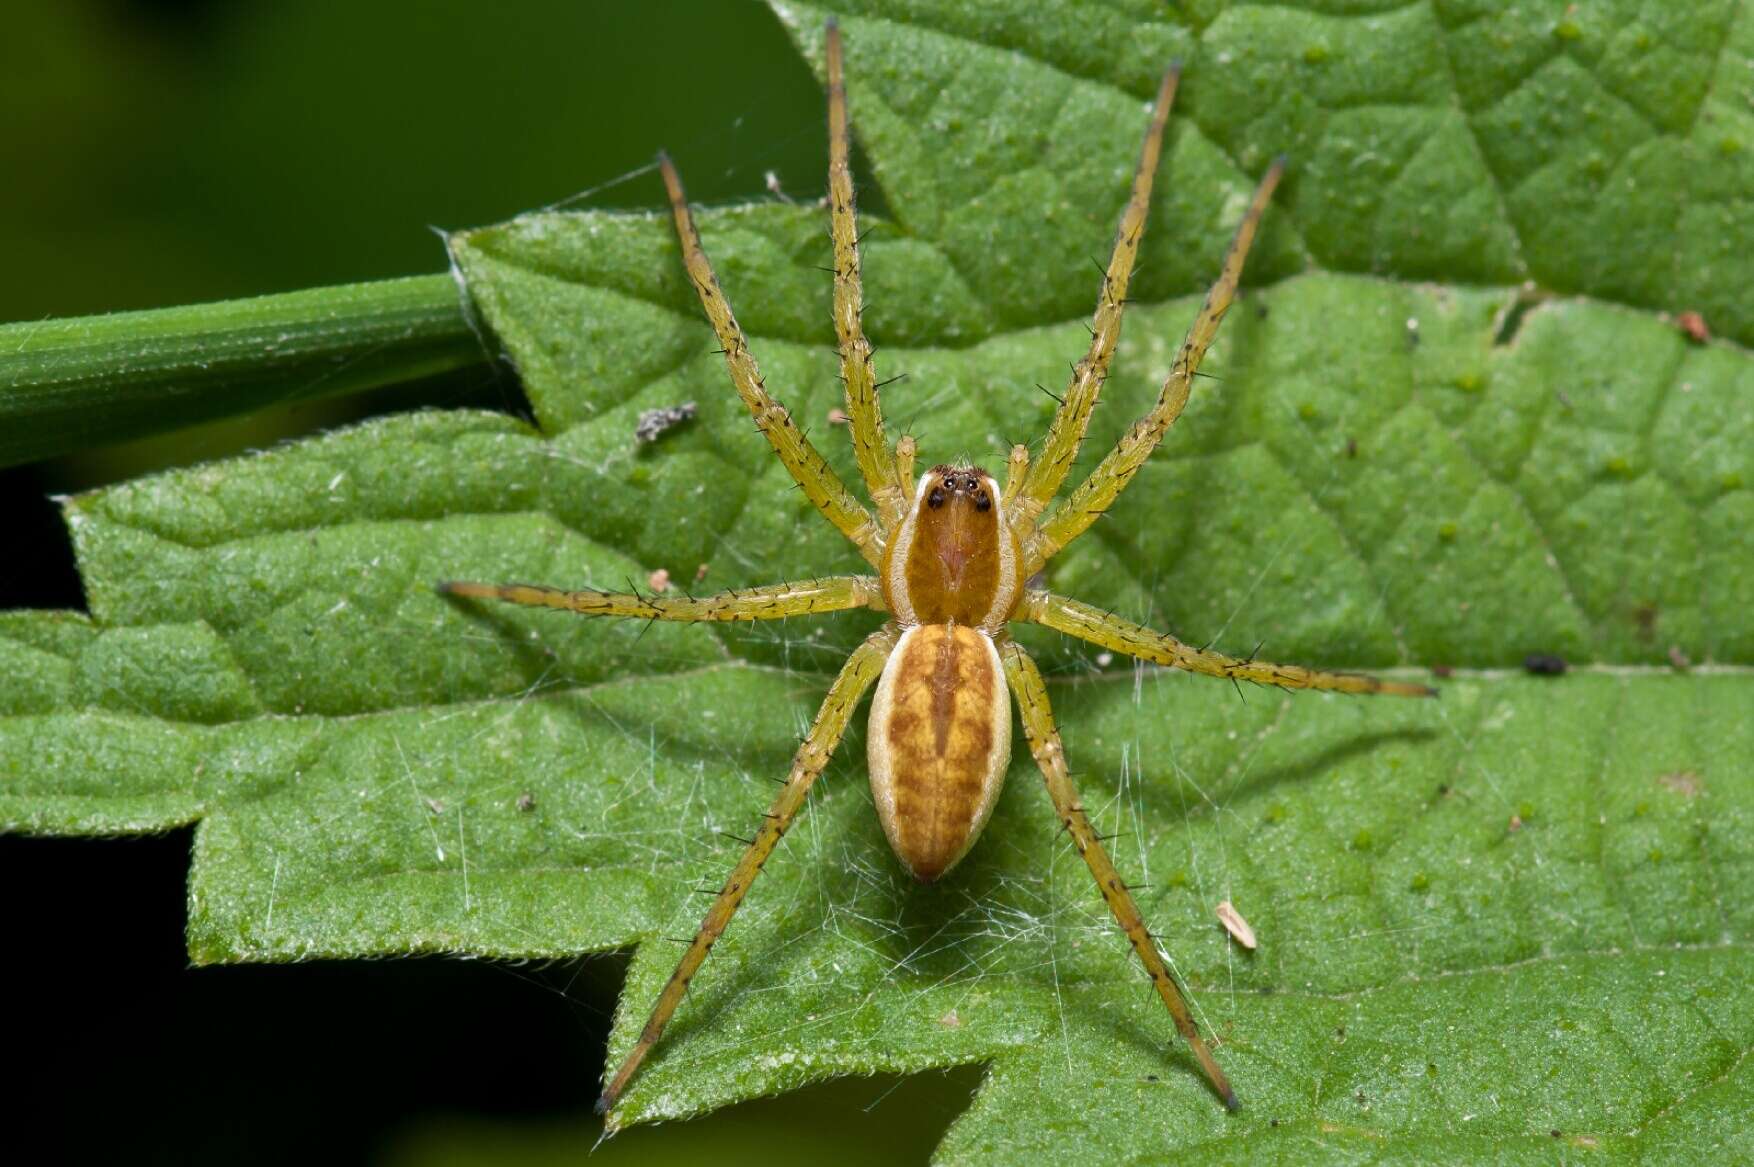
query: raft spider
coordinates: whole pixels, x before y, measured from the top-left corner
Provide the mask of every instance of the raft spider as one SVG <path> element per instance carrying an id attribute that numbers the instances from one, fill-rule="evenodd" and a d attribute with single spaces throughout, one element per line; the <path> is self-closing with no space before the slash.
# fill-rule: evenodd
<path id="1" fill-rule="evenodd" d="M 898 860 L 923 883 L 939 879 L 970 850 L 994 806 L 1011 754 L 1010 694 L 1057 814 L 1204 1073 L 1228 1108 L 1238 1100 L 1191 1016 L 1184 994 L 1094 831 L 1072 784 L 1040 671 L 1007 631 L 1010 622 L 1033 622 L 1161 666 L 1275 686 L 1412 696 L 1435 695 L 1426 686 L 1233 657 L 1199 648 L 1078 601 L 1026 583 L 1112 504 L 1183 410 L 1193 377 L 1235 293 L 1244 261 L 1285 163 L 1276 159 L 1262 178 L 1154 405 L 1055 510 L 1048 511 L 1076 458 L 1117 342 L 1127 287 L 1144 228 L 1164 130 L 1180 72 L 1172 67 L 1162 81 L 1096 308 L 1091 341 L 1034 460 L 1024 445 L 1012 447 L 1003 488 L 980 466 L 939 465 L 914 482 L 915 443 L 905 435 L 892 448 L 883 428 L 870 346 L 861 329 L 862 296 L 840 35 L 832 22 L 826 32 L 830 153 L 828 188 L 834 258 L 833 314 L 856 461 L 876 514 L 859 502 L 768 390 L 699 241 L 678 174 L 666 156 L 659 160 L 688 273 L 721 345 L 732 382 L 762 434 L 812 503 L 856 547 L 875 573 L 791 582 L 689 598 L 449 581 L 441 592 L 596 615 L 667 621 L 760 620 L 862 608 L 885 612 L 891 618 L 855 650 L 837 675 L 754 839 L 723 885 L 660 995 L 637 1042 L 601 1092 L 599 1114 L 610 1110 L 663 1032 L 682 996 L 821 774 L 866 691 L 875 685 L 868 734 L 868 767 L 878 816 Z"/>

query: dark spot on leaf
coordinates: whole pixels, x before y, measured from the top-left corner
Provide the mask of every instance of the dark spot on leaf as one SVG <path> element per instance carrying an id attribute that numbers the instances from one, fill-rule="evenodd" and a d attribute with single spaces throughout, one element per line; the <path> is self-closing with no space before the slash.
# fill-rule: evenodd
<path id="1" fill-rule="evenodd" d="M 1563 657 L 1555 654 L 1531 653 L 1525 657 L 1523 664 L 1525 671 L 1531 674 L 1553 676 L 1562 675 L 1568 670 L 1568 663 Z"/>

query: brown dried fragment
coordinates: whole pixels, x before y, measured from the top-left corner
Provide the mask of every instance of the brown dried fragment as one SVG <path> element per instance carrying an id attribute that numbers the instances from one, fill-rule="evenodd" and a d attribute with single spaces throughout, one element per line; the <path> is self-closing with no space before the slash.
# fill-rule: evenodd
<path id="1" fill-rule="evenodd" d="M 1232 939 L 1249 951 L 1254 951 L 1258 945 L 1254 930 L 1235 908 L 1229 900 L 1219 902 L 1215 910 L 1217 917 Z"/>
<path id="2" fill-rule="evenodd" d="M 1690 770 L 1681 770 L 1660 774 L 1657 781 L 1666 788 L 1685 797 L 1695 797 L 1702 789 L 1702 782 L 1697 772 Z"/>
<path id="3" fill-rule="evenodd" d="M 698 411 L 697 404 L 691 401 L 674 406 L 646 410 L 641 413 L 635 428 L 635 438 L 642 443 L 654 442 L 665 433 L 694 418 Z"/>
<path id="4" fill-rule="evenodd" d="M 1667 657 L 1672 667 L 1683 672 L 1690 670 L 1692 663 L 1689 657 L 1682 651 L 1678 645 L 1671 645 L 1667 651 Z"/>
<path id="5" fill-rule="evenodd" d="M 1685 311 L 1678 314 L 1674 320 L 1676 327 L 1693 342 L 1702 344 L 1709 342 L 1713 337 L 1703 315 L 1696 311 Z"/>

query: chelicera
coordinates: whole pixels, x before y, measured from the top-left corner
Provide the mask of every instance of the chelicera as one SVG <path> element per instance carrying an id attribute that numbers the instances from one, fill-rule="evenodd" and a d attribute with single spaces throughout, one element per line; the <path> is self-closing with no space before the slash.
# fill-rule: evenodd
<path id="1" fill-rule="evenodd" d="M 923 883 L 943 878 L 972 848 L 993 809 L 1010 760 L 1013 699 L 1027 744 L 1063 825 L 1203 1072 L 1229 1108 L 1237 1097 L 1197 1027 L 1178 982 L 1088 819 L 1071 779 L 1041 673 L 1007 631 L 1012 622 L 1036 623 L 1144 661 L 1212 676 L 1289 688 L 1410 696 L 1435 695 L 1427 686 L 1238 658 L 1197 647 L 1028 582 L 1115 501 L 1183 410 L 1196 372 L 1235 294 L 1245 258 L 1285 164 L 1277 159 L 1262 178 L 1153 407 L 1058 505 L 1051 508 L 1073 466 L 1118 340 L 1125 295 L 1144 227 L 1178 70 L 1164 75 L 1095 311 L 1091 340 L 1035 458 L 1023 444 L 1011 449 L 1003 486 L 980 466 L 939 464 L 914 481 L 915 442 L 907 435 L 892 445 L 886 435 L 869 344 L 861 328 L 862 292 L 840 37 L 832 22 L 826 33 L 830 154 L 828 198 L 834 257 L 833 314 L 856 461 L 875 513 L 855 497 L 767 388 L 703 250 L 678 175 L 666 157 L 659 160 L 688 273 L 718 339 L 733 384 L 769 445 L 822 515 L 854 545 L 874 573 L 773 584 L 698 598 L 463 582 L 443 582 L 440 591 L 593 615 L 672 621 L 765 620 L 867 607 L 890 617 L 851 654 L 832 684 L 783 785 L 661 993 L 637 1041 L 604 1087 L 597 1109 L 610 1110 L 659 1039 L 688 986 L 801 808 L 866 693 L 872 689 L 867 761 L 876 810 L 897 859 Z"/>

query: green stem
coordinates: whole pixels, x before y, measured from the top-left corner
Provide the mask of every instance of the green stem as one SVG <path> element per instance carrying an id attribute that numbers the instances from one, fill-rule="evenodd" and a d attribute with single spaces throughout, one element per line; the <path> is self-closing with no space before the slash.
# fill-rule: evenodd
<path id="1" fill-rule="evenodd" d="M 333 396 L 442 371 L 483 360 L 485 355 L 460 308 L 457 286 L 447 274 L 348 285 L 203 305 L 0 326 L 0 467 L 253 410 L 267 404 Z"/>

